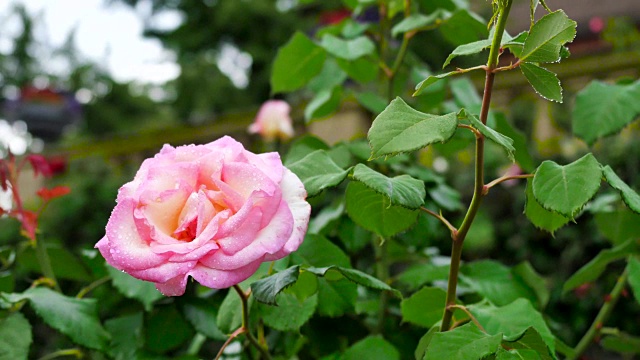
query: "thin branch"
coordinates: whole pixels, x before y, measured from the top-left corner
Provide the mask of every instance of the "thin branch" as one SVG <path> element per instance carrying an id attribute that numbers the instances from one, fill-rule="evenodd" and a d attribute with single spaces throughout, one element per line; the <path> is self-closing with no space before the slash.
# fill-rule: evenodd
<path id="1" fill-rule="evenodd" d="M 110 280 L 110 276 L 106 276 L 104 277 L 99 279 L 93 282 L 87 286 L 81 289 L 76 296 L 76 298 L 80 299 L 87 295 L 89 292 Z"/>
<path id="2" fill-rule="evenodd" d="M 608 319 L 612 311 L 624 290 L 629 273 L 629 265 L 627 265 L 624 271 L 618 278 L 616 284 L 610 294 L 605 297 L 605 301 L 593 322 L 574 349 L 575 351 L 572 357 L 567 357 L 567 360 L 576 360 L 583 354 L 601 331 L 604 324 Z"/>
<path id="3" fill-rule="evenodd" d="M 486 331 L 484 328 L 470 311 L 464 306 L 462 305 L 454 304 L 452 305 L 448 305 L 447 308 L 450 309 L 458 309 L 464 312 L 468 315 L 472 322 L 482 331 L 486 333 Z"/>
<path id="4" fill-rule="evenodd" d="M 255 347 L 256 347 L 261 354 L 265 358 L 263 359 L 271 360 L 271 356 L 270 356 L 266 347 L 262 346 L 256 338 L 252 335 L 250 331 L 249 319 L 249 313 L 248 298 L 250 295 L 250 288 L 246 294 L 236 283 L 233 287 L 240 297 L 242 306 L 242 326 L 245 330 L 245 334 L 250 343 Z"/>
<path id="5" fill-rule="evenodd" d="M 424 207 L 420 207 L 420 211 L 421 210 L 434 217 L 440 221 L 449 229 L 452 234 L 452 235 L 457 233 L 457 229 L 445 218 L 440 214 L 434 212 Z"/>
<path id="6" fill-rule="evenodd" d="M 512 70 L 520 66 L 521 63 L 519 59 L 518 61 L 507 66 L 499 67 L 492 70 L 493 73 Z"/>
<path id="7" fill-rule="evenodd" d="M 463 128 L 471 131 L 477 139 L 481 137 L 482 135 L 477 129 L 469 125 L 463 124 L 458 124 L 459 129 L 460 128 Z"/>
<path id="8" fill-rule="evenodd" d="M 231 342 L 234 339 L 238 336 L 244 333 L 247 329 L 242 326 L 241 327 L 234 331 L 225 342 L 220 349 L 214 360 L 216 360 L 220 359 L 225 349 Z"/>
<path id="9" fill-rule="evenodd" d="M 469 68 L 455 68 L 457 69 L 453 71 L 460 74 L 461 74 L 469 72 L 476 70 L 482 70 L 487 71 L 487 69 L 488 69 L 486 65 L 480 65 L 478 66 L 477 66 Z"/>
<path id="10" fill-rule="evenodd" d="M 79 359 L 83 358 L 84 356 L 82 350 L 75 348 L 71 348 L 73 349 L 69 349 L 59 350 L 54 352 L 46 355 L 38 359 L 41 360 L 49 360 L 54 359 L 59 357 L 74 356 Z"/>
<path id="11" fill-rule="evenodd" d="M 510 180 L 521 179 L 531 178 L 535 175 L 533 174 L 524 174 L 520 175 L 506 175 L 496 179 L 485 185 L 485 188 L 487 191 L 494 186 L 506 181 Z"/>

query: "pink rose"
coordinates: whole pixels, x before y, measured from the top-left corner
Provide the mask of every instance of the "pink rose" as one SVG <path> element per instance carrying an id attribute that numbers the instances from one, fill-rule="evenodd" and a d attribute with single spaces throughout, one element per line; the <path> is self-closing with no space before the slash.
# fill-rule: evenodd
<path id="1" fill-rule="evenodd" d="M 299 178 L 283 166 L 278 153 L 255 154 L 245 150 L 241 144 L 228 136 L 208 144 L 173 147 L 166 144 L 158 155 L 143 162 L 134 179 L 120 188 L 116 204 L 106 227 L 106 234 L 96 245 L 109 264 L 137 278 L 156 283 L 156 287 L 166 296 L 176 296 L 184 293 L 188 275 L 209 288 L 227 288 L 244 280 L 254 273 L 262 262 L 277 260 L 296 250 L 304 238 L 310 215 L 310 205 L 305 201 L 306 192 Z"/>
<path id="2" fill-rule="evenodd" d="M 294 134 L 292 125 L 292 121 L 289 114 L 291 109 L 289 105 L 285 101 L 279 100 L 269 100 L 262 105 L 253 124 L 250 125 L 248 129 L 249 133 L 257 133 L 261 135 L 265 141 L 272 141 L 276 138 L 283 140 L 290 139 Z"/>

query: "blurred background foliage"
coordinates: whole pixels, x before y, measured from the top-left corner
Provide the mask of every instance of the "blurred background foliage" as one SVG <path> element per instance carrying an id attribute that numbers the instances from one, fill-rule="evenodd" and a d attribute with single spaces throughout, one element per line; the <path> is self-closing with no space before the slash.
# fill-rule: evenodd
<path id="1" fill-rule="evenodd" d="M 151 17 L 165 10 L 177 10 L 183 15 L 181 25 L 170 31 L 155 30 L 151 18 L 143 19 L 148 24 L 144 35 L 159 39 L 166 48 L 174 52 L 181 70 L 177 79 L 161 85 L 116 82 L 99 64 L 84 59 L 75 47 L 72 32 L 63 48 L 51 49 L 33 37 L 34 19 L 19 5 L 12 16 L 18 16 L 24 30 L 13 41 L 13 52 L 0 54 L 0 90 L 4 103 L 27 85 L 53 88 L 80 98 L 85 90 L 91 95 L 80 106 L 82 120 L 60 138 L 45 145 L 44 154 L 62 158 L 65 167 L 51 182 L 70 186 L 73 194 L 53 203 L 42 219 L 41 230 L 56 249 L 68 249 L 80 259 L 102 236 L 119 186 L 128 181 L 144 158 L 155 153 L 163 142 L 175 144 L 207 141 L 229 132 L 258 150 L 262 144 L 244 134 L 260 103 L 272 96 L 268 82 L 275 52 L 297 29 L 310 34 L 319 26 L 339 22 L 345 11 L 343 1 L 245 0 L 153 0 Z M 602 213 L 585 212 L 576 224 L 561 229 L 553 236 L 534 228 L 524 216 L 524 183 L 495 188 L 472 231 L 465 251 L 465 259 L 491 258 L 511 266 L 527 259 L 549 282 L 552 292 L 548 313 L 556 322 L 553 330 L 572 344 L 588 325 L 621 269 L 612 270 L 605 280 L 561 299 L 561 283 L 602 249 L 625 236 L 611 226 L 618 218 Z M 594 77 L 609 79 L 637 78 L 640 70 L 640 35 L 634 18 L 608 18 L 602 31 L 582 34 L 572 46 L 573 57 L 554 68 L 565 85 L 565 104 L 548 103 L 531 92 L 522 80 L 498 77 L 495 99 L 499 109 L 528 139 L 534 165 L 549 157 L 563 164 L 587 148 L 570 134 L 572 97 Z M 450 187 L 464 189 L 460 195 L 443 188 L 440 194 L 455 204 L 468 202 L 472 186 L 470 151 L 453 142 L 419 154 L 421 163 L 436 169 Z M 636 123 L 622 133 L 599 141 L 593 149 L 598 159 L 620 170 L 628 184 L 640 189 L 640 145 Z M 427 251 L 448 255 L 449 235 L 437 223 L 422 214 L 417 226 L 392 242 L 409 246 L 416 252 Z M 407 60 L 420 64 L 427 70 L 436 70 L 457 43 L 437 32 L 422 33 L 411 44 L 418 58 Z M 340 238 L 359 238 L 353 233 L 364 232 L 346 218 L 331 239 L 359 262 L 361 248 L 370 251 L 367 238 L 361 243 L 341 243 Z M 414 100 L 423 111 L 458 100 L 452 87 L 436 87 L 432 95 Z M 71 286 L 91 272 L 84 261 L 70 260 L 60 277 Z M 21 242 L 17 223 L 0 218 L 0 248 Z M 637 304 L 622 301 L 615 323 L 639 333 L 638 319 L 624 318 L 625 313 L 638 313 Z M 488 178 L 505 173 L 509 164 L 499 150 L 489 148 Z M 44 69 L 42 52 L 63 60 L 69 69 L 65 76 L 48 74 Z M 315 318 L 310 329 L 340 329 L 354 337 L 364 329 L 335 327 L 339 319 Z M 310 99 L 303 94 L 288 99 L 294 106 L 298 132 L 303 132 L 302 107 Z M 26 275 L 37 269 L 33 255 L 26 250 L 21 253 L 20 272 Z M 224 56 L 247 77 L 233 77 L 219 61 Z M 608 212 L 640 222 L 640 217 L 617 208 Z M 0 276 L 0 291 L 23 290 L 30 283 L 21 281 L 3 290 Z M 333 200 L 325 194 L 312 201 L 327 206 Z M 134 12 L 140 0 L 108 0 L 128 4 Z M 104 311 L 127 302 L 116 296 Z M 218 307 L 223 298 L 219 293 L 211 302 Z M 321 355 L 322 349 L 308 349 L 308 354 Z M 171 308 L 159 306 L 155 312 L 172 312 Z M 425 240 L 417 244 L 411 234 L 418 234 Z M 482 79 L 472 77 L 470 83 L 478 87 Z M 162 343 L 161 335 L 150 334 L 154 341 Z M 415 341 L 421 334 L 411 334 L 407 341 Z M 414 74 L 403 74 L 407 84 Z M 370 122 L 375 114 L 364 110 Z M 391 274 L 403 267 L 398 262 Z M 637 237 L 637 229 L 628 230 Z"/>

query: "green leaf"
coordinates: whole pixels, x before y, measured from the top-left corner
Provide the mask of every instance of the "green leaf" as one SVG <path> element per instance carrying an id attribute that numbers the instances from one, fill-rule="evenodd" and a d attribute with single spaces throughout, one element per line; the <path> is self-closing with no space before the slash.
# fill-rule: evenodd
<path id="1" fill-rule="evenodd" d="M 211 339 L 223 341 L 227 339 L 227 337 L 218 327 L 216 321 L 217 315 L 220 307 L 205 299 L 193 297 L 192 298 L 188 298 L 182 306 L 182 311 L 184 316 L 197 332 L 202 334 Z"/>
<path id="2" fill-rule="evenodd" d="M 253 283 L 251 286 L 252 293 L 257 301 L 268 304 L 275 305 L 276 296 L 282 291 L 296 282 L 298 278 L 300 265 L 296 265 Z"/>
<path id="3" fill-rule="evenodd" d="M 261 305 L 258 310 L 261 318 L 267 326 L 280 331 L 298 331 L 311 317 L 315 311 L 318 304 L 318 295 L 313 295 L 303 300 L 298 299 L 294 294 L 284 293 L 280 293 L 277 297 L 278 306 Z"/>
<path id="4" fill-rule="evenodd" d="M 329 146 L 322 140 L 315 136 L 307 134 L 299 138 L 294 140 L 291 144 L 289 150 L 285 156 L 284 165 L 288 167 L 292 163 L 296 162 L 300 160 L 311 153 L 316 150 L 329 150 Z"/>
<path id="5" fill-rule="evenodd" d="M 437 205 L 446 210 L 450 211 L 454 211 L 462 209 L 463 207 L 461 200 L 461 194 L 455 189 L 449 186 L 444 183 L 440 183 L 434 187 L 430 187 L 428 190 L 429 196 L 435 201 Z"/>
<path id="6" fill-rule="evenodd" d="M 330 59 L 325 61 L 324 65 L 320 73 L 308 83 L 308 88 L 315 93 L 319 92 L 326 89 L 331 89 L 337 86 L 341 86 L 346 79 L 348 75 L 340 67 L 334 59 Z"/>
<path id="7" fill-rule="evenodd" d="M 445 280 L 448 278 L 449 266 L 438 266 L 432 263 L 428 263 L 422 264 L 413 265 L 397 277 L 397 281 L 407 286 L 409 290 L 413 291 L 421 287 L 426 284 L 439 280 Z"/>
<path id="8" fill-rule="evenodd" d="M 333 88 L 329 88 L 320 90 L 308 104 L 304 110 L 305 122 L 308 123 L 315 119 L 326 117 L 334 113 L 339 107 L 342 94 L 342 86 L 337 86 Z"/>
<path id="9" fill-rule="evenodd" d="M 486 40 L 481 40 L 466 44 L 461 45 L 454 49 L 452 52 L 447 58 L 442 66 L 443 70 L 456 56 L 463 56 L 477 54 L 491 46 L 492 40 L 488 39 L 484 39 Z"/>
<path id="10" fill-rule="evenodd" d="M 310 234 L 317 234 L 322 235 L 329 231 L 333 230 L 337 222 L 341 221 L 345 206 L 343 201 L 339 201 L 342 199 L 338 199 L 331 204 L 322 208 L 316 213 L 314 217 L 310 219 L 307 231 Z"/>
<path id="11" fill-rule="evenodd" d="M 392 205 L 387 197 L 378 193 L 359 182 L 350 182 L 346 191 L 346 204 L 347 212 L 353 221 L 364 228 L 375 233 L 384 238 L 392 236 L 402 231 L 407 229 L 415 223 L 418 214 L 418 210 L 410 210 L 400 206 L 396 206 Z"/>
<path id="12" fill-rule="evenodd" d="M 318 304 L 317 311 L 320 316 L 336 317 L 341 316 L 353 309 L 357 299 L 357 285 L 345 279 L 334 281 L 327 280 L 326 278 L 318 278 Z"/>
<path id="13" fill-rule="evenodd" d="M 506 305 L 520 298 L 526 298 L 532 301 L 537 301 L 536 293 L 520 278 L 515 276 L 509 268 L 496 261 L 490 260 L 483 260 L 465 264 L 461 267 L 460 274 L 460 278 L 461 284 L 463 284 L 498 306 Z"/>
<path id="14" fill-rule="evenodd" d="M 15 274 L 12 272 L 0 272 L 0 292 L 5 292 L 9 293 L 14 291 L 15 287 Z"/>
<path id="15" fill-rule="evenodd" d="M 611 249 L 602 250 L 598 255 L 572 275 L 565 283 L 563 286 L 563 294 L 587 282 L 595 281 L 604 271 L 609 263 L 625 258 L 632 253 L 637 252 L 639 246 L 635 239 L 632 239 Z"/>
<path id="16" fill-rule="evenodd" d="M 368 133 L 369 142 L 372 150 L 371 159 L 386 155 L 395 155 L 399 153 L 413 151 L 437 142 L 445 142 L 451 138 L 457 129 L 457 119 L 455 113 L 440 116 L 422 113 L 410 107 L 400 98 L 395 98 L 385 110 L 376 117 Z"/>
<path id="17" fill-rule="evenodd" d="M 520 62 L 555 62 L 560 60 L 560 54 L 562 46 L 568 42 L 572 42 L 576 34 L 576 22 L 568 18 L 564 11 L 559 10 L 546 15 L 533 25 L 525 41 L 522 53 L 520 57 Z"/>
<path id="18" fill-rule="evenodd" d="M 143 329 L 143 319 L 142 312 L 138 312 L 130 315 L 110 319 L 105 322 L 105 327 L 111 335 L 111 340 L 108 352 L 110 356 L 116 360 L 125 360 L 138 358 L 138 351 L 144 346 Z"/>
<path id="19" fill-rule="evenodd" d="M 487 333 L 497 335 L 502 334 L 507 341 L 514 341 L 521 338 L 531 326 L 537 331 L 544 342 L 549 349 L 551 354 L 555 354 L 555 339 L 548 327 L 543 317 L 533 306 L 529 301 L 523 298 L 520 298 L 505 306 L 497 307 L 488 303 L 471 305 L 467 308 L 483 326 Z"/>
<path id="20" fill-rule="evenodd" d="M 312 234 L 307 234 L 304 240 L 296 252 L 291 255 L 294 259 L 294 263 L 299 263 L 305 265 L 316 267 L 325 267 L 334 265 L 347 268 L 351 267 L 349 257 L 337 246 L 323 236 Z"/>
<path id="21" fill-rule="evenodd" d="M 637 302 L 640 303 L 640 259 L 637 257 L 631 257 L 629 260 L 628 267 L 629 271 L 628 282 L 635 296 Z"/>
<path id="22" fill-rule="evenodd" d="M 609 165 L 603 167 L 603 173 L 606 181 L 615 189 L 619 191 L 625 204 L 633 211 L 638 214 L 640 214 L 640 195 L 632 189 L 624 182 L 621 180 Z"/>
<path id="23" fill-rule="evenodd" d="M 337 266 L 331 266 L 320 268 L 311 267 L 304 270 L 319 276 L 325 277 L 329 271 L 337 272 L 352 282 L 363 286 L 378 290 L 384 290 L 392 292 L 396 296 L 402 298 L 401 293 L 391 287 L 386 283 L 370 275 L 355 269 L 344 268 Z"/>
<path id="24" fill-rule="evenodd" d="M 554 354 L 551 354 L 549 349 L 539 333 L 535 328 L 529 326 L 521 336 L 509 341 L 503 341 L 503 347 L 510 349 L 520 349 L 520 353 L 523 357 L 517 357 L 513 359 L 527 359 L 532 358 L 522 355 L 528 353 L 528 351 L 532 351 L 537 356 L 532 359 L 551 360 L 556 358 Z"/>
<path id="25" fill-rule="evenodd" d="M 466 9 L 461 9 L 456 11 L 440 26 L 439 31 L 445 39 L 456 46 L 487 38 L 488 36 L 488 32 L 485 20 L 481 18 L 477 15 Z"/>
<path id="26" fill-rule="evenodd" d="M 640 234 L 640 215 L 637 214 L 625 208 L 621 208 L 611 212 L 599 212 L 594 214 L 595 223 L 602 235 L 614 245 L 618 245 L 630 239 L 637 238 L 637 235 Z"/>
<path id="27" fill-rule="evenodd" d="M 426 194 L 425 186 L 423 181 L 413 178 L 408 175 L 402 175 L 390 178 L 362 164 L 357 164 L 353 171 L 353 178 L 361 182 L 370 188 L 381 194 L 386 195 L 392 204 L 401 206 L 412 209 L 416 209 L 423 205 Z"/>
<path id="28" fill-rule="evenodd" d="M 327 34 L 322 37 L 321 46 L 329 53 L 339 58 L 352 61 L 364 56 L 371 55 L 375 52 L 375 45 L 367 36 L 360 36 L 351 40 L 344 40 L 330 34 Z"/>
<path id="29" fill-rule="evenodd" d="M 439 9 L 428 15 L 425 15 L 418 13 L 413 14 L 405 18 L 393 27 L 391 31 L 394 38 L 401 34 L 412 31 L 427 30 L 424 28 L 434 28 L 443 22 L 442 20 L 452 15 L 447 11 L 442 9 Z"/>
<path id="30" fill-rule="evenodd" d="M 424 327 L 429 328 L 441 320 L 444 310 L 446 302 L 446 293 L 443 289 L 430 287 L 424 287 L 401 302 L 401 307 L 402 321 Z"/>
<path id="31" fill-rule="evenodd" d="M 524 45 L 524 42 L 528 36 L 529 32 L 527 31 L 523 31 L 513 38 L 502 45 L 503 49 L 508 49 L 514 56 L 519 58 L 521 57 Z"/>
<path id="32" fill-rule="evenodd" d="M 369 56 L 367 57 L 362 57 L 352 61 L 350 61 L 343 59 L 336 59 L 337 62 L 341 69 L 345 71 L 351 79 L 363 84 L 376 80 L 379 68 L 378 59 L 374 56 Z"/>
<path id="33" fill-rule="evenodd" d="M 527 179 L 525 208 L 524 212 L 526 216 L 532 223 L 536 227 L 554 234 L 556 230 L 557 230 L 569 222 L 571 218 L 545 209 L 538 203 L 533 194 L 532 185 L 533 181 L 531 179 Z"/>
<path id="34" fill-rule="evenodd" d="M 465 109 L 461 109 L 457 115 L 459 120 L 468 119 L 473 127 L 477 129 L 484 136 L 505 149 L 510 160 L 515 162 L 514 153 L 515 149 L 513 146 L 513 140 L 510 138 L 492 129 L 481 122 L 475 115 L 468 113 Z"/>
<path id="35" fill-rule="evenodd" d="M 520 69 L 528 81 L 537 93 L 545 99 L 555 101 L 561 103 L 563 101 L 561 84 L 556 74 L 533 63 L 526 62 L 520 64 Z"/>
<path id="36" fill-rule="evenodd" d="M 432 326 L 427 333 L 421 337 L 417 346 L 414 352 L 414 356 L 416 360 L 422 360 L 424 357 L 428 347 L 435 334 L 439 332 L 440 326 Z"/>
<path id="37" fill-rule="evenodd" d="M 503 114 L 496 114 L 496 123 L 495 129 L 499 132 L 512 139 L 513 139 L 513 146 L 515 150 L 514 157 L 519 166 L 525 171 L 532 173 L 535 168 L 533 158 L 527 146 L 527 138 L 522 132 L 511 125 Z"/>
<path id="38" fill-rule="evenodd" d="M 10 301 L 14 302 L 28 299 L 32 307 L 35 311 L 43 320 L 46 324 L 68 336 L 76 343 L 92 349 L 103 350 L 107 348 L 109 340 L 109 335 L 99 322 L 97 311 L 97 304 L 95 299 L 81 299 L 65 296 L 50 289 L 41 287 L 36 287 L 28 290 L 21 294 L 12 294 Z"/>
<path id="39" fill-rule="evenodd" d="M 0 319 L 0 359 L 11 360 L 15 360 L 28 359 L 29 349 L 32 342 L 32 333 L 31 326 L 25 317 L 19 312 L 14 312 L 9 314 L 5 317 Z"/>
<path id="40" fill-rule="evenodd" d="M 359 341 L 345 351 L 340 360 L 361 360 L 365 359 L 370 360 L 400 360 L 400 353 L 394 346 L 379 335 L 371 335 Z"/>
<path id="41" fill-rule="evenodd" d="M 622 332 L 615 336 L 611 335 L 606 336 L 600 341 L 600 345 L 604 348 L 608 350 L 613 351 L 624 354 L 640 354 L 640 337 L 632 336 L 628 334 Z"/>
<path id="42" fill-rule="evenodd" d="M 387 100 L 382 97 L 374 92 L 363 92 L 356 94 L 356 98 L 359 103 L 368 110 L 375 114 L 379 114 L 386 108 L 387 104 Z"/>
<path id="43" fill-rule="evenodd" d="M 479 94 L 474 83 L 467 77 L 457 77 L 459 78 L 452 79 L 449 83 L 449 87 L 455 101 L 455 103 L 461 107 L 466 107 L 476 109 L 479 111 L 481 107 L 482 99 Z"/>
<path id="44" fill-rule="evenodd" d="M 286 92 L 298 89 L 305 85 L 321 71 L 326 57 L 326 53 L 324 49 L 317 45 L 301 32 L 296 32 L 288 43 L 281 47 L 274 61 L 271 77 L 271 83 L 272 93 Z"/>
<path id="45" fill-rule="evenodd" d="M 285 290 L 288 294 L 293 294 L 301 301 L 317 293 L 318 291 L 318 279 L 316 275 L 309 272 L 304 271 L 300 272 L 297 281 L 293 285 Z"/>
<path id="46" fill-rule="evenodd" d="M 513 350 L 515 349 L 508 350 L 504 350 L 504 348 L 500 348 L 493 359 L 498 360 L 540 360 L 541 358 L 537 352 L 533 350 Z"/>
<path id="47" fill-rule="evenodd" d="M 637 118 L 640 113 L 640 80 L 628 85 L 616 84 L 608 84 L 598 81 L 592 81 L 589 85 L 577 94 L 574 109 L 572 115 L 572 123 L 573 133 L 584 140 L 588 145 L 592 145 L 599 138 L 617 133 Z"/>
<path id="48" fill-rule="evenodd" d="M 515 278 L 521 281 L 534 291 L 536 295 L 538 307 L 543 310 L 548 303 L 550 296 L 550 291 L 544 278 L 538 274 L 528 261 L 525 261 L 512 268 L 511 271 Z"/>
<path id="49" fill-rule="evenodd" d="M 346 177 L 349 171 L 341 168 L 333 161 L 326 151 L 322 150 L 316 150 L 300 159 L 287 165 L 289 169 L 298 176 L 303 183 L 307 192 L 310 197 L 317 195 L 323 190 L 340 184 Z"/>
<path id="50" fill-rule="evenodd" d="M 145 311 L 151 311 L 154 302 L 164 297 L 164 295 L 158 291 L 153 283 L 137 279 L 121 271 L 120 271 L 105 263 L 105 266 L 112 280 L 113 286 L 122 294 L 126 297 L 140 301 L 144 306 Z"/>
<path id="51" fill-rule="evenodd" d="M 77 256 L 67 249 L 58 245 L 52 244 L 46 246 L 46 250 L 51 262 L 52 269 L 57 278 L 83 282 L 89 282 L 93 279 L 87 269 Z M 17 253 L 16 263 L 19 267 L 21 271 L 32 271 L 38 273 L 42 272 L 34 247 L 26 247 Z"/>
<path id="52" fill-rule="evenodd" d="M 600 186 L 602 175 L 602 170 L 600 165 L 593 155 L 590 153 L 568 165 L 561 166 L 554 162 L 548 160 L 543 162 L 538 168 L 533 179 L 533 184 L 532 189 L 535 198 L 542 207 L 548 210 L 556 212 L 565 216 L 573 218 L 596 193 Z"/>
<path id="53" fill-rule="evenodd" d="M 157 353 L 164 353 L 176 349 L 185 343 L 193 337 L 194 333 L 193 329 L 177 310 L 175 306 L 166 306 L 155 306 L 154 309 L 146 319 L 145 324 L 145 342 L 146 348 L 151 349 Z"/>
<path id="54" fill-rule="evenodd" d="M 430 342 L 423 360 L 440 360 L 444 359 L 453 360 L 481 360 L 486 356 L 495 353 L 500 346 L 502 338 L 501 334 L 489 335 L 480 330 L 474 323 L 469 323 L 446 332 L 439 332 L 434 335 Z"/>
<path id="55" fill-rule="evenodd" d="M 461 72 L 455 71 L 449 72 L 437 75 L 430 75 L 425 79 L 416 85 L 414 93 L 412 95 L 413 97 L 420 95 L 426 88 L 435 83 L 443 79 L 453 75 L 459 74 Z"/>
<path id="56" fill-rule="evenodd" d="M 221 305 L 216 318 L 217 327 L 225 334 L 230 334 L 238 328 L 242 323 L 242 305 L 240 297 L 234 290 L 230 289 L 224 299 Z"/>

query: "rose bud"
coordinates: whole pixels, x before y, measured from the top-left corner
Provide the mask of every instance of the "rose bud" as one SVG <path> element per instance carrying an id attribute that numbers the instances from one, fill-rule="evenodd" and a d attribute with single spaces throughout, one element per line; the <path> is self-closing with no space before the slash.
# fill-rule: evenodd
<path id="1" fill-rule="evenodd" d="M 289 114 L 291 109 L 287 102 L 280 100 L 269 100 L 262 105 L 254 121 L 255 122 L 248 127 L 248 132 L 252 134 L 258 133 L 265 141 L 270 142 L 277 138 L 281 140 L 287 140 L 293 137 L 294 133 L 291 119 Z"/>

